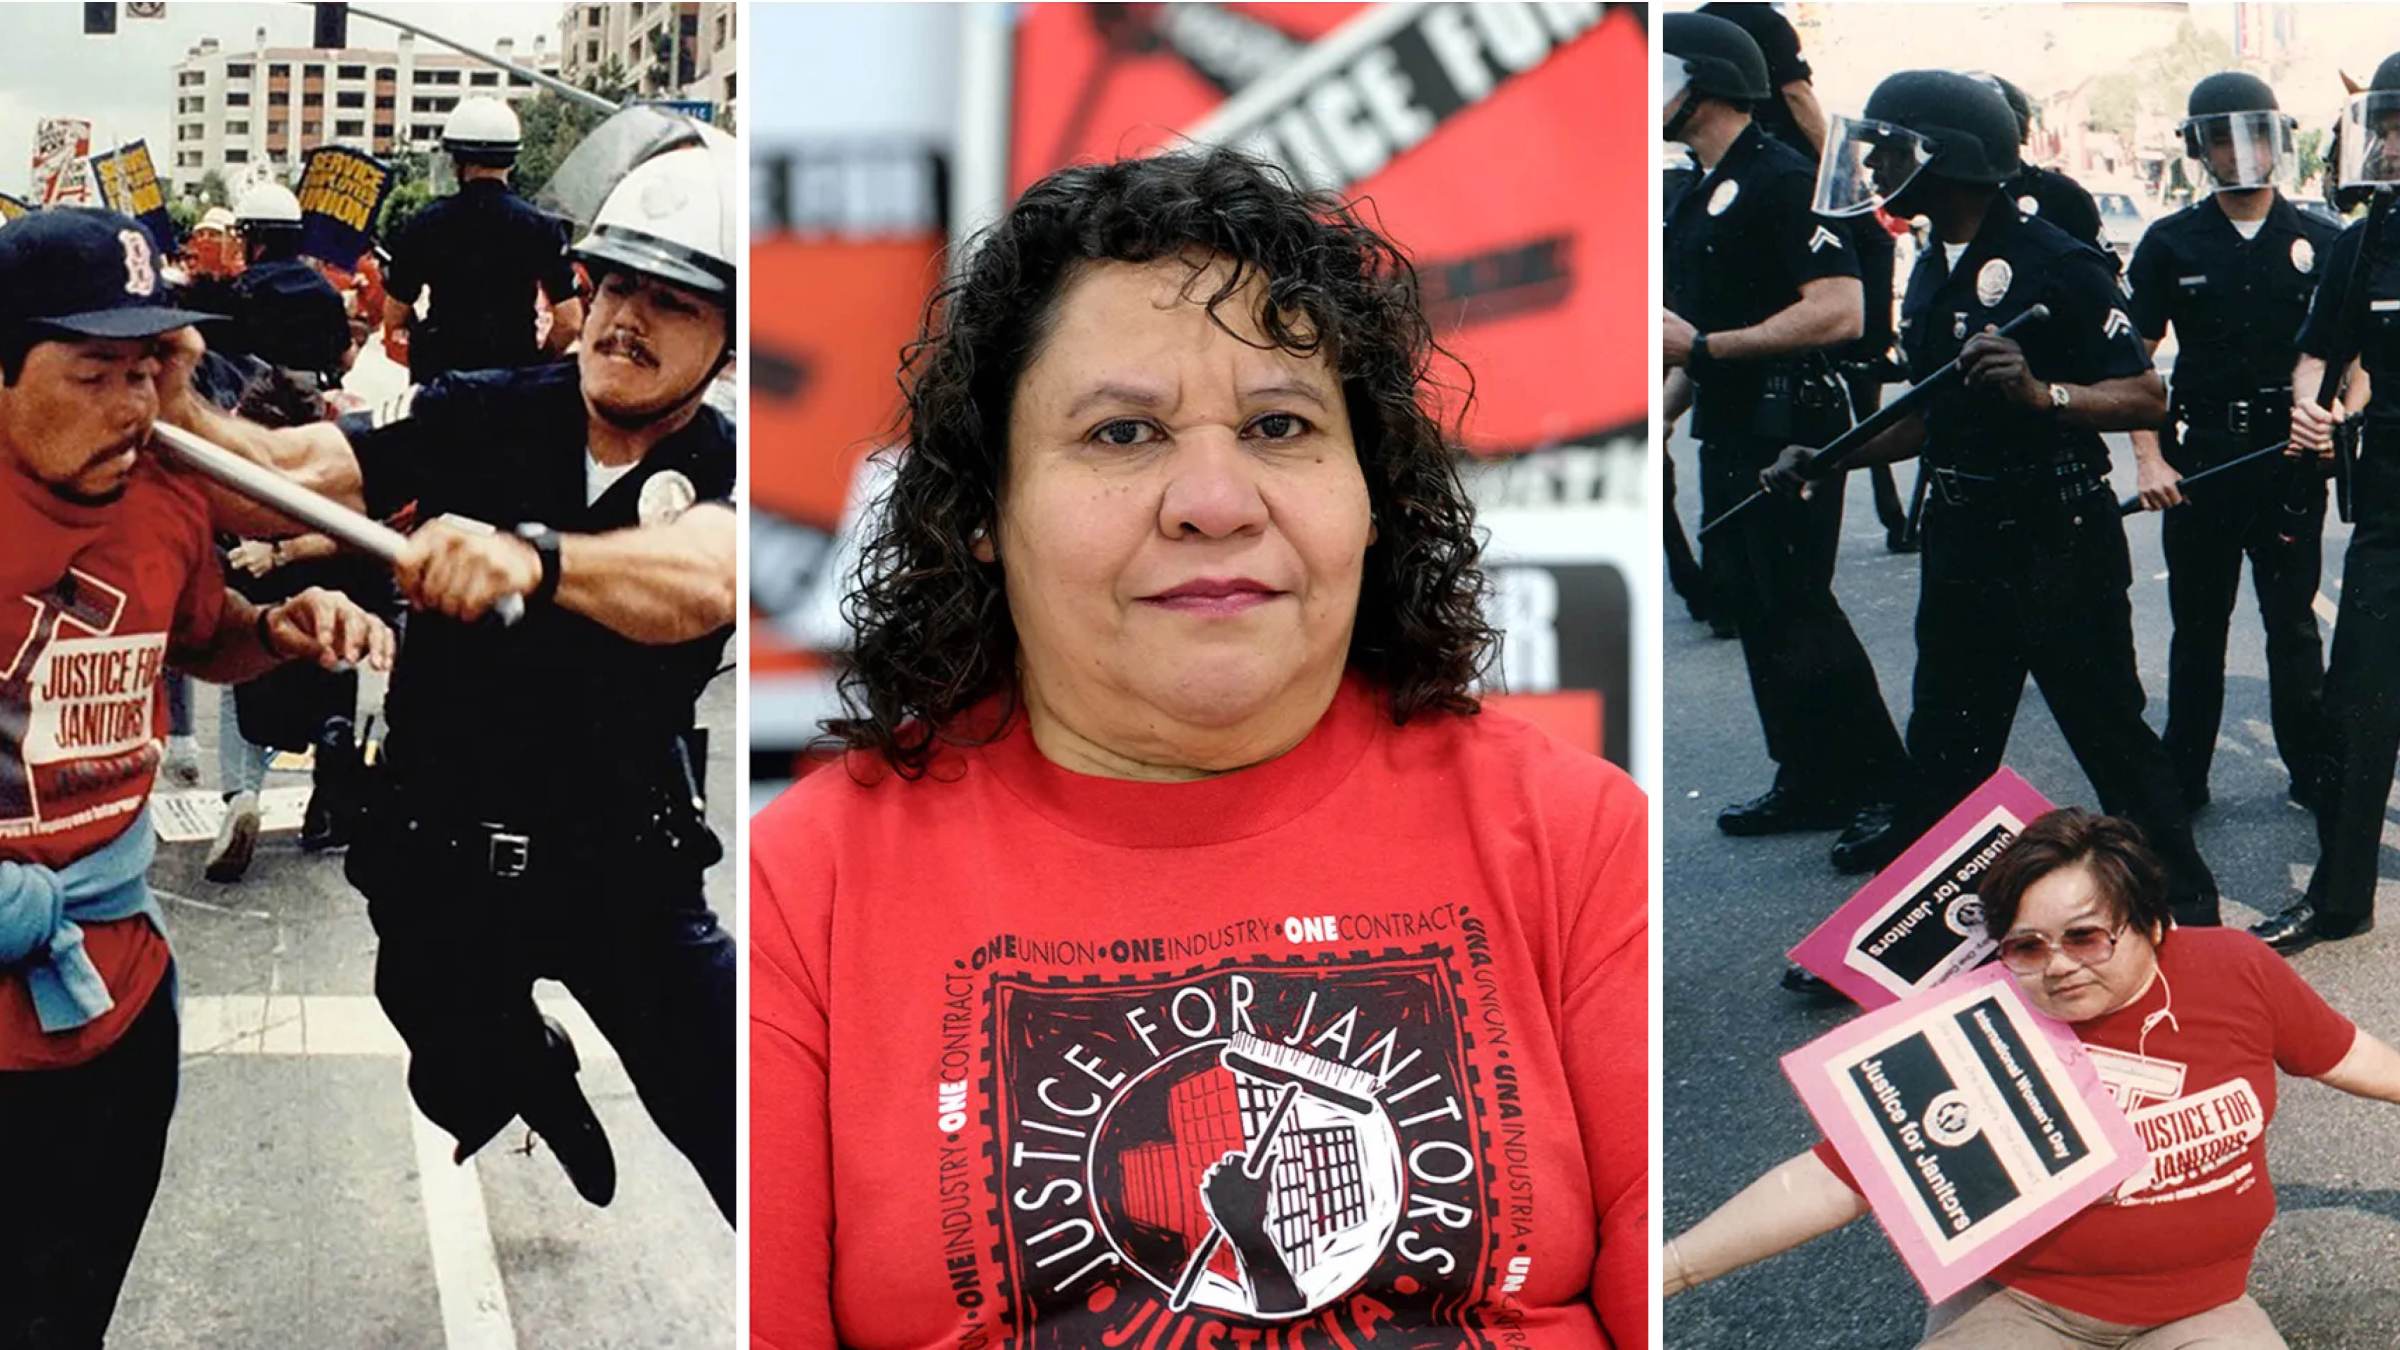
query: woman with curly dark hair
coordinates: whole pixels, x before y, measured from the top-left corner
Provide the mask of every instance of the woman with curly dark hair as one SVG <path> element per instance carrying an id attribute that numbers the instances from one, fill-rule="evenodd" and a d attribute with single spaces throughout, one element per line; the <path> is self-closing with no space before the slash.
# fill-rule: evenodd
<path id="1" fill-rule="evenodd" d="M 928 304 L 923 334 L 904 354 L 905 439 L 847 604 L 857 641 L 842 678 L 849 714 L 828 727 L 847 754 L 758 816 L 753 829 L 753 1323 L 760 1345 L 1485 1345 L 1505 1328 L 1544 1348 L 1646 1342 L 1646 805 L 1616 769 L 1477 704 L 1491 650 L 1472 517 L 1440 419 L 1434 344 L 1410 265 L 1358 212 L 1235 153 L 1213 150 L 1062 170 L 1030 188 Z"/>

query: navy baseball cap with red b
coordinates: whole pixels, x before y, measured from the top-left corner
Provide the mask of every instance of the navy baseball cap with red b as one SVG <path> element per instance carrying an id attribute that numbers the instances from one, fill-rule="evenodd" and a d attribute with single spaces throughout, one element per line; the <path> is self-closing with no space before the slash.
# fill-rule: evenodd
<path id="1" fill-rule="evenodd" d="M 0 329 L 24 329 L 112 339 L 142 338 L 222 317 L 163 303 L 169 299 L 149 233 L 131 217 L 113 211 L 52 206 L 0 226 Z"/>

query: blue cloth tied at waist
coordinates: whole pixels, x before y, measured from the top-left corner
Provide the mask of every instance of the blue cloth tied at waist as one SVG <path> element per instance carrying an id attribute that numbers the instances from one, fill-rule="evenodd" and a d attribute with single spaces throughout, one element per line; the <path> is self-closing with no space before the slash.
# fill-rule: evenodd
<path id="1" fill-rule="evenodd" d="M 146 809 L 109 844 L 60 868 L 0 860 L 0 970 L 20 972 L 25 977 L 41 1028 L 48 1033 L 71 1031 L 108 1012 L 116 1003 L 84 947 L 81 924 L 144 916 L 163 934 L 163 917 L 145 876 L 156 851 L 156 836 Z"/>

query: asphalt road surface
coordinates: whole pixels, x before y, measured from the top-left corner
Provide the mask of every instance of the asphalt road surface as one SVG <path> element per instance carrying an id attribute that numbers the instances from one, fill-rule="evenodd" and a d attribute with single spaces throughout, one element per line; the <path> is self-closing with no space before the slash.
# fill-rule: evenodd
<path id="1" fill-rule="evenodd" d="M 1664 847 L 1664 1112 L 1663 1215 L 1667 1235 L 1682 1230 L 1817 1136 L 1777 1063 L 1780 1056 L 1844 1022 L 1846 1007 L 1811 1006 L 1776 987 L 1785 952 L 1863 881 L 1834 874 L 1825 859 L 1830 833 L 1735 841 L 1714 829 L 1716 811 L 1764 790 L 1771 778 L 1737 643 L 1715 640 L 1670 600 L 1665 636 Z M 2400 1109 L 2286 1077 L 2268 1147 L 2281 1212 L 2261 1243 L 2249 1286 L 2293 1347 L 2400 1346 Z M 1672 1347 L 1911 1347 L 1922 1330 L 1924 1299 L 1872 1218 L 1669 1302 L 1665 1338 Z M 2224 892 L 2226 923 L 2245 925 L 2295 899 L 2316 862 L 2314 832 L 2305 814 L 2285 801 L 2286 776 L 2269 734 L 2263 639 L 2246 579 L 2229 642 L 2226 710 L 2212 776 L 2214 804 L 2195 819 L 2196 837 Z M 1836 591 L 1876 666 L 1886 701 L 1903 727 L 1909 704 L 1918 559 L 1886 552 L 1865 473 L 1851 475 Z M 2400 826 L 2387 816 L 2381 931 L 2301 955 L 2297 969 L 2336 1006 L 2387 1041 L 2400 1036 Z M 2163 726 L 2169 623 L 2158 520 L 2140 514 L 2126 521 L 2133 560 L 2136 651 L 2153 727 Z M 2097 802 L 2030 681 L 2005 761 L 2054 802 L 2092 806 Z M 2325 577 L 2317 607 L 2329 644 L 2349 528 L 2329 518 Z M 1695 446 L 1677 438 L 1686 531 L 1697 529 Z M 2131 448 L 2110 436 L 2118 495 L 2132 492 Z M 1898 467 L 1904 497 L 1913 481 L 1914 463 Z"/>
<path id="2" fill-rule="evenodd" d="M 400 1043 L 371 996 L 375 942 L 362 899 L 343 882 L 340 855 L 303 855 L 288 834 L 269 834 L 241 883 L 216 886 L 201 877 L 204 843 L 164 845 L 152 874 L 181 967 L 184 1010 L 181 1091 L 160 1188 L 112 1330 L 110 1345 L 152 1348 L 425 1347 L 468 1349 L 725 1346 L 734 1343 L 735 1241 L 696 1174 L 652 1125 L 613 1054 L 559 985 L 542 984 L 536 993 L 569 1027 L 583 1064 L 582 1082 L 617 1151 L 620 1190 L 605 1211 L 583 1203 L 548 1149 L 515 1124 L 463 1168 L 450 1164 L 451 1140 L 412 1109 Z M 716 745 L 707 773 L 712 826 L 730 842 L 737 780 L 731 676 L 712 683 L 700 709 Z M 216 786 L 217 689 L 194 687 L 205 787 Z M 722 863 L 707 878 L 712 904 L 731 922 L 735 866 Z M 301 774 L 275 773 L 268 787 L 306 783 Z"/>

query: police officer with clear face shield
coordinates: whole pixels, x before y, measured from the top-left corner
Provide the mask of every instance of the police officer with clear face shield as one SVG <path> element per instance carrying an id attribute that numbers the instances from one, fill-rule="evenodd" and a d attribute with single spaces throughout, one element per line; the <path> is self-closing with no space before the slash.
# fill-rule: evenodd
<path id="1" fill-rule="evenodd" d="M 2339 226 L 2294 206 L 2277 189 L 2295 167 L 2293 124 L 2264 80 L 2229 70 L 2200 80 L 2189 94 L 2180 139 L 2211 194 L 2149 227 L 2131 258 L 2129 314 L 2153 354 L 2171 325 L 2178 343 L 2168 425 L 2131 432 L 2143 506 L 2160 512 L 2173 621 L 2165 740 L 2186 800 L 2196 809 L 2210 800 L 2208 774 L 2223 711 L 2226 639 L 2245 556 L 2250 562 L 2266 643 L 2272 724 L 2295 803 L 2313 805 L 2321 745 L 2323 650 L 2313 605 L 2321 572 L 2325 479 L 2317 465 L 2277 456 L 2220 472 L 2185 496 L 2182 477 L 2220 467 L 2288 436 L 2294 342 Z"/>
<path id="2" fill-rule="evenodd" d="M 1882 81 L 1860 117 L 1834 117 L 1817 182 L 1816 209 L 1833 214 L 1876 208 L 1930 219 L 1933 239 L 1914 268 L 1903 303 L 1900 342 L 1912 380 L 1923 381 L 1956 358 L 1965 377 L 1872 443 L 1850 464 L 1922 454 L 1932 482 L 1924 528 L 1915 674 L 1906 749 L 1919 781 L 1890 826 L 1860 848 L 1866 861 L 1887 862 L 2000 767 L 2025 681 L 2031 675 L 2108 813 L 2134 818 L 2169 865 L 2169 893 L 2179 922 L 2217 923 L 2217 885 L 2194 845 L 2166 749 L 2145 722 L 2131 629 L 2129 551 L 2106 480 L 2107 456 L 2099 432 L 2159 425 L 2165 415 L 2165 392 L 2126 313 L 2110 259 L 2038 217 L 2026 217 L 2005 189 L 2019 169 L 2015 118 L 1990 85 L 1951 71 L 1907 71 Z M 1764 481 L 1781 492 L 1798 489 L 1806 451 L 1790 451 Z M 1996 330 L 2040 303 L 2050 316 L 2005 338 Z"/>
<path id="3" fill-rule="evenodd" d="M 1740 26 L 1703 14 L 1669 14 L 1661 23 L 1670 94 L 1662 108 L 1663 134 L 1690 147 L 1707 173 L 1679 201 L 1666 226 L 1663 336 L 1671 411 L 1689 400 L 1700 451 L 1702 515 L 1712 519 L 1755 490 L 1758 475 L 1786 444 L 1822 445 L 1850 425 L 1848 398 L 1830 357 L 1863 331 L 1863 309 L 1854 250 L 1843 227 L 1809 212 L 1811 165 L 1803 154 L 1766 136 L 1751 117 L 1751 106 L 1773 96 L 1763 55 Z M 1737 626 L 1775 780 L 1766 793 L 1720 812 L 1719 828 L 1740 836 L 1854 827 L 1863 813 L 1879 813 L 1906 772 L 1901 746 L 1868 658 L 1831 590 L 1843 503 L 1833 494 L 1812 501 L 1778 500 L 1748 512 L 1703 542 L 1710 597 Z"/>
<path id="4" fill-rule="evenodd" d="M 163 401 L 165 418 L 377 517 L 412 505 L 420 525 L 393 570 L 413 608 L 385 707 L 390 731 L 364 797 L 346 866 L 378 932 L 376 996 L 410 1049 L 409 1088 L 424 1114 L 454 1136 L 463 1161 L 520 1118 L 556 1153 L 580 1195 L 602 1205 L 616 1193 L 615 1153 L 578 1084 L 576 1047 L 531 998 L 535 978 L 562 981 L 614 1047 L 653 1121 L 691 1163 L 729 1223 L 735 1205 L 735 948 L 706 901 L 704 877 L 723 855 L 699 800 L 708 757 L 695 703 L 720 672 L 736 615 L 733 427 L 705 399 L 734 354 L 740 153 L 731 138 L 699 128 L 623 173 L 574 251 L 595 279 L 593 307 L 574 361 L 450 374 L 336 423 L 273 432 L 221 414 L 184 391 Z M 523 606 L 515 623 L 495 619 L 511 596 Z"/>
<path id="5" fill-rule="evenodd" d="M 2346 228 L 2320 262 L 2320 279 L 2298 337 L 2290 427 L 2295 452 L 2330 456 L 2336 429 L 2361 420 L 2349 499 L 2354 520 L 2325 685 L 2325 752 L 2318 775 L 2320 858 L 2300 901 L 2251 930 L 2286 953 L 2370 931 L 2385 810 L 2400 752 L 2400 686 L 2391 675 L 2400 658 L 2400 445 L 2400 400 L 2384 394 L 2400 387 L 2400 239 L 2390 227 L 2395 189 L 2400 187 L 2400 53 L 2380 64 L 2368 89 L 2350 99 L 2339 122 L 2337 172 L 2342 190 L 2371 192 L 2368 217 Z M 2329 412 L 2316 404 L 2328 364 L 2343 362 L 2342 392 Z"/>

